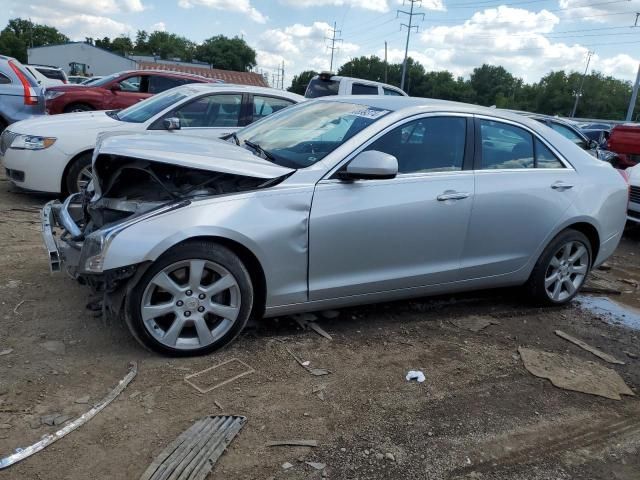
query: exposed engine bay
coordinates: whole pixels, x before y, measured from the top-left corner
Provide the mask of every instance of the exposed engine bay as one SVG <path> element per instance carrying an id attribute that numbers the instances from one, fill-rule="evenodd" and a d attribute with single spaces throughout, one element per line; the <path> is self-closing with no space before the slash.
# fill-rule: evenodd
<path id="1" fill-rule="evenodd" d="M 182 200 L 241 192 L 263 188 L 279 183 L 283 178 L 265 179 L 192 168 L 176 165 L 113 155 L 99 155 L 95 162 L 93 191 L 85 191 L 82 200 L 84 214 L 85 234 L 89 233 L 106 225 L 123 220 L 137 214 L 144 213 L 172 201 Z"/>

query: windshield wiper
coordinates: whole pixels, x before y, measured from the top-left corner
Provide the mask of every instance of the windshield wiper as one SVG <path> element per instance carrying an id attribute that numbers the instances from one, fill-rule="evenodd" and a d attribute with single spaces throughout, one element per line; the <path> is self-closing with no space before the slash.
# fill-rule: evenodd
<path id="1" fill-rule="evenodd" d="M 116 120 L 120 120 L 118 113 L 121 110 L 114 110 L 110 111 L 107 111 L 106 114 L 112 118 Z"/>
<path id="2" fill-rule="evenodd" d="M 227 140 L 230 138 L 232 138 L 235 142 L 235 144 L 239 146 L 240 145 L 240 141 L 238 138 L 236 133 L 234 132 L 233 132 L 224 139 Z"/>
<path id="3" fill-rule="evenodd" d="M 277 160 L 274 155 L 267 151 L 262 148 L 259 144 L 246 140 L 243 142 L 248 146 L 253 149 L 264 158 L 265 158 L 273 162 L 273 163 L 277 163 Z"/>

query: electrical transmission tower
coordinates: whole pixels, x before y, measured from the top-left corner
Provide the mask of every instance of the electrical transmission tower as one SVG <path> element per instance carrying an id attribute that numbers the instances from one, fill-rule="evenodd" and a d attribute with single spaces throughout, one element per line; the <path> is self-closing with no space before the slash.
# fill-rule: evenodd
<path id="1" fill-rule="evenodd" d="M 412 25 L 413 17 L 416 16 L 421 16 L 424 21 L 425 13 L 414 13 L 414 8 L 416 3 L 420 4 L 422 0 L 407 0 L 410 4 L 410 11 L 397 10 L 397 18 L 401 14 L 407 15 L 409 18 L 408 24 L 401 23 L 401 30 L 403 26 L 407 28 L 407 35 L 405 48 L 405 52 L 402 71 L 401 84 L 400 88 L 404 91 L 404 87 L 407 65 L 408 50 L 410 39 L 411 30 L 415 28 L 417 34 L 419 26 Z"/>
<path id="2" fill-rule="evenodd" d="M 344 40 L 341 38 L 336 38 L 336 34 L 341 34 L 341 31 L 336 29 L 336 23 L 334 20 L 334 25 L 332 31 L 331 29 L 332 34 L 330 38 L 325 36 L 325 40 L 331 41 L 331 45 L 332 46 L 328 47 L 331 51 L 330 69 L 328 70 L 332 71 L 333 69 L 334 51 L 339 48 L 335 46 L 336 42 L 341 42 Z"/>

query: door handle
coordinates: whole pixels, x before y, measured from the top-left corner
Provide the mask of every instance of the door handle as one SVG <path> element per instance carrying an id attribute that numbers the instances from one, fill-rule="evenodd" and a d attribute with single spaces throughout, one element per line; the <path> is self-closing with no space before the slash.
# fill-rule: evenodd
<path id="1" fill-rule="evenodd" d="M 558 181 L 551 185 L 552 189 L 560 191 L 564 191 L 573 188 L 573 185 L 569 184 L 566 183 L 562 181 Z"/>
<path id="2" fill-rule="evenodd" d="M 448 190 L 444 192 L 436 197 L 438 201 L 457 200 L 461 200 L 469 197 L 471 193 L 464 192 L 460 192 Z"/>

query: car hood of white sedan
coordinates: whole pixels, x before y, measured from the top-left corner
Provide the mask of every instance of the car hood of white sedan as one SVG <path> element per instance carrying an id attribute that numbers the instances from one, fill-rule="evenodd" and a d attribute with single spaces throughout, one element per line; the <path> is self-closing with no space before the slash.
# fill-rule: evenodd
<path id="1" fill-rule="evenodd" d="M 29 135 L 54 136 L 62 134 L 68 134 L 84 130 L 104 130 L 118 127 L 122 128 L 126 128 L 131 125 L 125 122 L 118 121 L 112 118 L 104 111 L 91 111 L 87 112 L 80 112 L 56 115 L 43 115 L 31 118 L 11 125 L 10 130 L 15 133 Z"/>
<path id="2" fill-rule="evenodd" d="M 211 139 L 193 136 L 163 132 L 162 134 L 151 133 L 131 134 L 108 134 L 99 143 L 97 150 L 98 155 L 104 154 L 121 156 L 182 166 L 186 167 L 265 179 L 277 178 L 292 173 L 294 169 L 280 166 L 258 157 L 249 150 L 219 139 Z"/>

